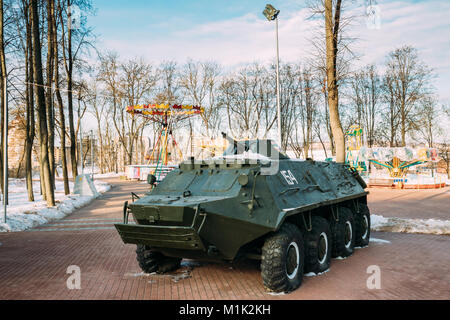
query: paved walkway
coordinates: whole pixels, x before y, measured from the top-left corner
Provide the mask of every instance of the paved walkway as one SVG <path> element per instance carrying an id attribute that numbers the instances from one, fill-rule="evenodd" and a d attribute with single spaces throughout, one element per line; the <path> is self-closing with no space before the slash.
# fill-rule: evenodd
<path id="1" fill-rule="evenodd" d="M 439 189 L 427 189 L 423 190 L 407 189 L 369 188 L 369 195 L 368 197 L 371 213 L 381 215 L 388 217 L 411 218 L 427 219 L 432 218 L 443 220 L 450 220 L 450 187 L 449 186 Z"/>
<path id="2" fill-rule="evenodd" d="M 333 260 L 330 271 L 320 276 L 306 277 L 301 288 L 288 295 L 270 295 L 264 291 L 257 266 L 254 262 L 242 262 L 236 265 L 226 264 L 199 263 L 185 260 L 182 267 L 178 272 L 168 275 L 145 275 L 141 273 L 135 258 L 135 245 L 124 245 L 112 225 L 121 220 L 123 201 L 130 198 L 130 192 L 144 193 L 148 187 L 141 183 L 114 180 L 114 188 L 96 201 L 64 219 L 29 231 L 0 235 L 0 299 L 382 299 L 450 299 L 449 285 L 450 238 L 443 236 L 385 233 L 373 233 L 373 238 L 386 240 L 372 242 L 368 248 L 358 249 L 353 256 L 345 260 Z M 66 283 L 70 275 L 65 272 L 70 265 L 79 265 L 81 272 L 81 290 L 68 290 Z M 366 283 L 369 276 L 366 269 L 371 265 L 379 265 L 381 272 L 381 289 L 368 289 Z M 376 206 L 382 211 L 381 203 Z"/>

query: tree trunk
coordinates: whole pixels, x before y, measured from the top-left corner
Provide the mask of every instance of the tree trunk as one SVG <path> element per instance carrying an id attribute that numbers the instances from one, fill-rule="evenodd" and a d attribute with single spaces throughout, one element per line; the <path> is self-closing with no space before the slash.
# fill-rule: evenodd
<path id="1" fill-rule="evenodd" d="M 4 40 L 4 19 L 3 4 L 3 0 L 0 0 L 0 82 L 1 82 L 0 86 L 1 94 L 0 93 L 1 101 L 1 121 L 0 119 L 1 140 L 0 147 L 1 145 L 0 156 L 0 182 L 2 194 L 4 194 L 3 174 L 4 170 L 4 165 L 3 161 L 4 155 L 3 156 L 4 144 L 4 128 L 6 124 L 4 122 L 4 117 L 6 109 L 5 103 L 4 88 L 5 81 L 7 76 L 6 71 L 6 66 L 4 46 L 5 41 Z"/>
<path id="2" fill-rule="evenodd" d="M 75 134 L 73 112 L 73 96 L 72 92 L 73 86 L 73 64 L 72 41 L 72 32 L 70 27 L 68 26 L 67 30 L 68 34 L 67 44 L 68 48 L 67 50 L 68 54 L 68 63 L 67 78 L 68 100 L 69 126 L 70 142 L 71 142 L 70 151 L 72 171 L 73 180 L 75 181 L 76 176 L 78 175 L 77 164 L 76 152 L 77 144 L 77 139 Z M 67 0 L 67 5 L 69 6 L 71 5 L 71 1 Z"/>
<path id="3" fill-rule="evenodd" d="M 65 117 L 63 103 L 61 95 L 59 88 L 59 72 L 56 66 L 54 75 L 55 77 L 56 95 L 58 103 L 59 114 L 60 122 L 60 136 L 61 142 L 60 140 L 61 147 L 60 151 L 61 157 L 62 167 L 64 186 L 64 191 L 67 196 L 70 192 L 68 173 L 66 151 L 66 136 Z M 58 56 L 57 52 L 59 50 L 55 46 L 55 59 L 56 61 Z"/>
<path id="4" fill-rule="evenodd" d="M 330 122 L 336 149 L 336 162 L 341 163 L 345 163 L 345 142 L 344 135 L 340 120 L 338 107 L 339 103 L 338 99 L 337 70 L 336 61 L 337 63 L 337 41 L 339 25 L 341 0 L 337 0 L 336 4 L 334 21 L 333 19 L 332 0 L 325 0 L 325 18 L 326 40 L 326 57 L 327 71 L 328 101 L 330 113 Z"/>
<path id="5" fill-rule="evenodd" d="M 53 32 L 53 36 L 55 40 L 55 45 L 53 46 L 54 52 L 54 78 L 56 97 L 58 102 L 58 106 L 60 123 L 60 150 L 63 178 L 65 196 L 66 195 L 70 194 L 69 182 L 68 173 L 66 151 L 66 135 L 65 118 L 63 102 L 60 90 L 59 83 L 59 56 L 58 45 L 56 41 L 57 37 L 56 16 L 57 13 L 54 13 L 53 24 L 52 23 Z"/>
<path id="6" fill-rule="evenodd" d="M 31 21 L 32 29 L 33 51 L 33 72 L 35 84 L 35 91 L 38 113 L 37 111 L 38 121 L 38 126 L 40 149 L 40 162 L 43 173 L 43 177 L 41 177 L 48 206 L 52 207 L 55 205 L 54 196 L 54 192 L 49 161 L 48 148 L 48 140 L 47 123 L 45 101 L 45 97 L 43 85 L 43 79 L 42 64 L 41 49 L 38 11 L 37 1 L 31 1 Z"/>
<path id="7" fill-rule="evenodd" d="M 403 99 L 402 98 L 401 109 L 401 137 L 402 145 L 400 146 L 405 147 L 406 145 L 406 119 L 405 104 Z"/>
<path id="8" fill-rule="evenodd" d="M 25 152 L 25 168 L 26 182 L 29 201 L 34 201 L 34 197 L 32 177 L 32 152 L 35 135 L 35 126 L 33 90 L 33 72 L 32 49 L 31 29 L 29 7 L 28 2 L 24 7 L 25 11 L 24 14 L 26 18 L 26 42 L 25 57 L 26 79 L 26 107 L 27 111 L 26 118 L 26 129 Z"/>
<path id="9" fill-rule="evenodd" d="M 54 65 L 54 51 L 53 47 L 56 45 L 56 41 L 54 37 L 53 23 L 54 13 L 54 0 L 47 0 L 47 48 L 48 46 L 46 72 L 47 72 L 46 93 L 46 111 L 47 115 L 48 135 L 49 162 L 53 187 L 55 184 L 55 155 L 54 151 L 55 147 L 54 138 L 54 116 L 53 95 L 52 88 Z"/>
<path id="10" fill-rule="evenodd" d="M 105 173 L 104 166 L 104 152 L 103 139 L 103 135 L 101 129 L 102 125 L 101 124 L 101 118 L 100 120 L 101 115 L 99 113 L 97 108 L 96 110 L 97 128 L 98 132 L 99 142 L 99 160 L 100 172 L 101 174 Z"/>

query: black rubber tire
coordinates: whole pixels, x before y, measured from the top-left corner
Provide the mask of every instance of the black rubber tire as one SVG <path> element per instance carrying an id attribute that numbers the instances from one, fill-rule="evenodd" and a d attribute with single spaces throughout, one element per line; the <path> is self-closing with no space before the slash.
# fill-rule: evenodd
<path id="1" fill-rule="evenodd" d="M 345 207 L 338 207 L 338 221 L 332 220 L 331 228 L 333 240 L 333 246 L 332 257 L 347 257 L 354 253 L 355 237 L 355 226 L 352 212 L 349 208 Z"/>
<path id="2" fill-rule="evenodd" d="M 289 223 L 284 223 L 281 227 L 279 231 L 267 237 L 262 249 L 261 272 L 263 283 L 266 288 L 273 292 L 289 292 L 298 288 L 302 283 L 304 267 L 304 244 L 302 234 L 298 227 Z M 288 264 L 288 257 L 296 261 L 292 264 Z M 293 267 L 295 268 L 289 273 L 288 268 L 290 269 Z"/>
<path id="3" fill-rule="evenodd" d="M 311 231 L 305 233 L 305 245 L 306 249 L 305 251 L 306 255 L 305 260 L 305 273 L 312 272 L 318 274 L 324 272 L 329 269 L 331 261 L 332 243 L 332 239 L 330 227 L 328 222 L 325 218 L 318 216 L 311 216 L 311 224 L 312 228 Z"/>
<path id="4" fill-rule="evenodd" d="M 370 213 L 369 209 L 367 205 L 363 203 L 359 203 L 359 213 L 354 213 L 355 223 L 355 247 L 365 247 L 369 245 L 370 237 L 370 228 L 371 226 Z"/>
<path id="5" fill-rule="evenodd" d="M 139 265 L 144 273 L 154 273 L 152 272 L 163 273 L 173 271 L 179 268 L 182 259 L 178 258 L 166 257 L 162 253 L 154 251 L 150 248 L 144 245 L 137 245 L 136 253 Z"/>

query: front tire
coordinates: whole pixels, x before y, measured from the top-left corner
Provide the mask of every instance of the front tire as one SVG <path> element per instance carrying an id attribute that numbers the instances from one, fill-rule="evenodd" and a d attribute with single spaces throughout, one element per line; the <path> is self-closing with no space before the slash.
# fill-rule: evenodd
<path id="1" fill-rule="evenodd" d="M 284 223 L 278 232 L 268 237 L 265 242 L 262 249 L 261 273 L 264 286 L 271 291 L 276 292 L 289 292 L 299 287 L 302 283 L 304 267 L 304 247 L 303 238 L 301 233 L 297 226 L 289 223 Z"/>
<path id="2" fill-rule="evenodd" d="M 330 227 L 328 222 L 325 218 L 318 216 L 311 216 L 311 222 L 312 230 L 305 233 L 306 247 L 306 258 L 305 271 L 306 273 L 311 272 L 318 274 L 324 272 L 329 269 L 331 260 L 332 243 Z"/>
<path id="3" fill-rule="evenodd" d="M 333 221 L 332 225 L 333 243 L 333 248 L 332 257 L 347 257 L 354 253 L 355 237 L 355 226 L 352 212 L 349 208 L 345 207 L 338 207 L 338 221 Z"/>
<path id="4" fill-rule="evenodd" d="M 370 213 L 369 209 L 367 205 L 359 202 L 359 213 L 355 213 L 355 246 L 361 247 L 365 247 L 369 245 L 370 237 L 370 228 L 371 226 Z"/>
<path id="5" fill-rule="evenodd" d="M 179 269 L 180 265 L 182 259 L 178 258 L 167 257 L 162 254 L 153 250 L 147 246 L 138 244 L 136 249 L 137 259 L 139 265 L 144 273 L 151 273 L 155 272 L 160 273 L 165 273 Z"/>

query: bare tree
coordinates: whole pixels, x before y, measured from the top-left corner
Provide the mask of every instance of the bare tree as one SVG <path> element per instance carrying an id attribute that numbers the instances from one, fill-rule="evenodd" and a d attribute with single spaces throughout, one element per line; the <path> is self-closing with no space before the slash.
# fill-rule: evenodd
<path id="1" fill-rule="evenodd" d="M 302 82 L 301 86 L 302 90 L 301 95 L 301 100 L 299 113 L 302 126 L 303 146 L 303 153 L 305 158 L 309 158 L 309 151 L 312 145 L 313 141 L 313 125 L 315 120 L 315 116 L 317 112 L 316 107 L 318 99 L 318 94 L 316 90 L 312 73 L 310 69 L 305 69 L 302 73 Z"/>
<path id="2" fill-rule="evenodd" d="M 97 130 L 97 134 L 99 145 L 99 163 L 100 173 L 105 173 L 105 162 L 104 158 L 105 156 L 104 135 L 104 131 L 102 129 L 108 120 L 105 100 L 98 96 L 98 84 L 95 80 L 90 89 L 90 96 L 91 96 L 89 112 L 94 116 L 96 120 Z"/>
<path id="3" fill-rule="evenodd" d="M 444 142 L 440 144 L 438 149 L 439 155 L 444 161 L 446 166 L 446 171 L 448 179 L 450 179 L 450 143 L 447 141 Z"/>
<path id="4" fill-rule="evenodd" d="M 432 73 L 431 69 L 418 59 L 417 49 L 408 46 L 404 46 L 389 53 L 386 68 L 387 66 L 386 78 L 387 100 L 389 101 L 392 115 L 390 122 L 394 122 L 398 112 L 398 121 L 400 128 L 400 145 L 405 147 L 407 132 L 417 130 L 416 123 L 419 103 L 430 93 L 429 81 L 432 77 Z M 393 132 L 391 136 L 395 136 L 396 132 Z M 393 137 L 391 137 L 391 144 L 393 141 Z M 395 128 L 393 123 L 392 131 Z"/>
<path id="5" fill-rule="evenodd" d="M 123 74 L 122 79 L 124 94 L 128 106 L 136 105 L 141 103 L 145 103 L 155 86 L 157 81 L 156 73 L 152 66 L 146 63 L 142 60 L 130 60 L 121 66 Z M 118 119 L 125 123 L 129 141 L 124 147 L 128 156 L 128 164 L 132 163 L 134 149 L 138 141 L 140 130 L 149 122 L 145 118 L 132 116 L 126 114 L 124 109 Z M 112 118 L 117 129 L 119 125 L 116 121 L 117 118 Z M 125 137 L 122 137 L 122 141 L 124 141 Z M 122 135 L 119 131 L 118 135 Z"/>
<path id="6" fill-rule="evenodd" d="M 429 148 L 433 148 L 435 143 L 435 137 L 438 136 L 441 130 L 439 118 L 440 111 L 438 107 L 438 103 L 436 97 L 431 96 L 427 96 L 422 99 L 422 103 L 419 107 L 419 117 L 417 123 L 417 130 L 419 134 L 425 141 Z"/>
<path id="7" fill-rule="evenodd" d="M 0 172 L 1 186 L 2 192 L 4 192 L 3 175 L 3 169 L 6 164 L 3 163 L 4 137 L 4 128 L 6 124 L 4 122 L 4 116 L 6 111 L 5 100 L 4 87 L 6 83 L 7 77 L 6 63 L 5 52 L 5 26 L 4 4 L 3 0 L 0 0 L 0 79 L 1 83 L 0 86 L 1 94 L 0 92 L 1 102 L 1 115 L 2 119 L 0 120 L 1 124 L 0 128 L 2 132 L 1 133 L 1 139 L 0 146 L 1 144 L 0 159 L 0 166 L 1 174 Z"/>
<path id="8" fill-rule="evenodd" d="M 300 111 L 297 104 L 302 93 L 301 89 L 302 87 L 302 72 L 299 65 L 285 63 L 281 65 L 280 74 L 281 79 L 280 82 L 280 94 L 281 116 L 281 126 L 282 146 L 280 146 L 282 150 L 286 150 L 289 142 L 289 136 L 291 135 L 298 120 L 299 112 Z M 308 100 L 310 97 L 309 92 L 308 94 Z M 311 103 L 311 100 L 307 101 Z"/>
<path id="9" fill-rule="evenodd" d="M 351 111 L 352 113 L 351 122 L 359 125 L 363 130 L 366 143 L 368 147 L 372 147 L 375 141 L 376 118 L 381 107 L 382 89 L 382 85 L 380 77 L 377 72 L 375 65 L 369 65 L 358 71 L 354 75 L 350 80 L 350 89 L 348 95 L 353 107 Z"/>
<path id="10" fill-rule="evenodd" d="M 227 118 L 228 129 L 233 136 L 238 137 L 266 137 L 276 121 L 276 114 L 273 107 L 275 88 L 273 84 L 273 73 L 268 71 L 266 68 L 258 64 L 253 65 L 242 68 L 236 72 L 229 75 L 223 79 L 219 87 L 219 105 L 225 110 L 225 114 Z M 283 92 L 279 92 L 286 97 L 289 89 L 287 83 Z M 288 105 L 292 101 L 284 99 Z M 283 72 L 287 70 L 282 68 Z"/>
<path id="11" fill-rule="evenodd" d="M 220 111 L 218 107 L 216 93 L 216 88 L 218 85 L 218 77 L 220 73 L 220 69 L 219 65 L 213 62 L 196 62 L 189 60 L 184 66 L 182 72 L 181 70 L 180 84 L 183 89 L 190 102 L 203 107 L 205 110 L 201 116 L 205 129 L 205 136 L 212 136 L 218 133 L 218 126 L 220 123 Z"/>
<path id="12" fill-rule="evenodd" d="M 60 65 L 59 46 L 58 42 L 53 45 L 54 54 L 53 52 L 54 64 L 54 77 L 55 95 L 57 100 L 59 116 L 59 126 L 60 150 L 62 170 L 64 187 L 64 191 L 66 195 L 70 193 L 68 173 L 67 157 L 66 150 L 66 126 L 65 113 L 63 101 L 61 92 L 60 73 Z M 60 9 L 60 5 L 58 0 L 58 6 L 56 10 L 53 5 L 54 12 L 52 22 L 53 41 L 57 41 L 58 37 L 57 19 L 59 14 Z"/>
<path id="13" fill-rule="evenodd" d="M 111 104 L 109 112 L 111 115 L 110 119 L 113 124 L 123 150 L 123 165 L 131 164 L 133 160 L 134 150 L 138 140 L 142 127 L 146 125 L 149 121 L 144 118 L 128 114 L 126 111 L 126 106 L 132 106 L 145 103 L 147 98 L 148 100 L 157 82 L 157 73 L 152 66 L 140 60 L 130 60 L 124 64 L 119 63 L 117 54 L 112 53 L 108 53 L 100 57 L 100 67 L 97 79 L 104 84 L 108 97 L 107 101 Z M 171 75 L 168 75 L 168 83 L 165 91 L 167 95 L 163 94 L 159 96 L 167 101 L 174 101 L 175 97 L 172 92 L 174 85 Z M 174 69 L 170 69 L 169 74 Z"/>
<path id="14" fill-rule="evenodd" d="M 74 79 L 73 81 L 74 65 L 80 60 L 80 56 L 85 48 L 91 46 L 89 39 L 91 36 L 92 30 L 86 27 L 85 21 L 78 21 L 81 23 L 75 28 L 72 24 L 73 20 L 72 11 L 73 6 L 75 5 L 87 11 L 91 9 L 91 4 L 90 0 L 58 0 L 57 10 L 60 22 L 62 53 L 64 68 L 66 76 L 69 130 L 71 163 L 73 180 L 77 176 L 78 172 L 77 165 L 76 151 L 77 147 L 77 141 L 74 123 L 73 104 L 73 91 Z"/>
<path id="15" fill-rule="evenodd" d="M 53 181 L 54 186 L 55 171 L 56 169 L 55 162 L 55 123 L 54 118 L 53 91 L 53 86 L 55 63 L 54 55 L 55 51 L 53 47 L 57 45 L 55 34 L 53 19 L 55 18 L 55 9 L 54 4 L 55 0 L 46 0 L 47 22 L 47 52 L 46 75 L 46 91 L 45 95 L 46 101 L 46 108 L 48 132 L 48 138 L 49 160 L 50 168 Z"/>
<path id="16" fill-rule="evenodd" d="M 48 152 L 48 141 L 47 120 L 45 104 L 45 97 L 43 85 L 43 79 L 41 50 L 39 24 L 39 19 L 37 1 L 31 1 L 31 18 L 33 50 L 33 73 L 35 84 L 35 88 L 34 88 L 37 106 L 37 114 L 39 139 L 40 155 L 40 163 L 42 170 L 41 182 L 43 186 L 44 193 L 48 206 L 55 206 L 54 195 L 53 180 L 51 174 Z"/>
<path id="17" fill-rule="evenodd" d="M 350 49 L 350 44 L 356 39 L 346 36 L 344 31 L 351 23 L 355 18 L 350 15 L 344 15 L 343 0 L 310 0 L 308 4 L 314 16 L 321 16 L 324 22 L 324 33 L 318 31 L 312 42 L 316 51 L 314 64 L 318 70 L 323 70 L 326 80 L 326 101 L 328 105 L 329 112 L 327 120 L 329 116 L 330 131 L 336 152 L 336 161 L 341 163 L 345 162 L 345 140 L 340 117 L 339 108 L 339 87 L 347 75 L 350 61 L 356 57 Z M 325 39 L 325 46 L 323 40 L 323 39 Z"/>
<path id="18" fill-rule="evenodd" d="M 336 63 L 338 51 L 337 42 L 338 42 L 340 18 L 341 12 L 341 0 L 337 0 L 334 7 L 332 0 L 325 0 L 325 21 L 327 56 L 327 71 L 328 101 L 330 113 L 330 122 L 336 147 L 336 162 L 345 162 L 345 142 L 344 135 L 339 115 L 339 103 L 337 77 L 337 67 Z"/>

